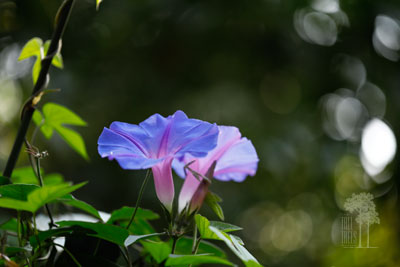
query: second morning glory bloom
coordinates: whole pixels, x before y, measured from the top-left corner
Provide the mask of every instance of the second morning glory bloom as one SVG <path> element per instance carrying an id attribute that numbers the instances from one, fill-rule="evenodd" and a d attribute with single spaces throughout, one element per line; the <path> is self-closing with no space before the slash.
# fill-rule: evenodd
<path id="1" fill-rule="evenodd" d="M 191 155 L 187 155 L 182 159 L 173 161 L 173 168 L 180 177 L 185 177 L 185 173 L 184 168 L 185 164 L 192 162 L 189 166 L 192 170 L 199 173 L 204 176 L 209 170 L 215 161 L 216 163 L 215 168 L 212 176 L 221 181 L 228 181 L 232 180 L 238 182 L 243 182 L 248 175 L 254 176 L 256 172 L 259 160 L 255 149 L 250 140 L 242 136 L 238 128 L 229 126 L 218 126 L 219 130 L 218 141 L 217 146 L 205 157 L 197 159 Z M 186 207 L 190 205 L 190 212 L 198 208 L 204 198 L 206 192 L 199 192 L 203 190 L 208 190 L 206 186 L 200 187 L 202 183 L 192 175 L 191 171 L 187 171 L 185 181 L 182 187 L 179 197 L 179 213 Z M 193 201 L 198 202 L 200 203 L 193 203 Z"/>
<path id="2" fill-rule="evenodd" d="M 113 122 L 109 128 L 105 128 L 101 134 L 98 141 L 98 151 L 101 157 L 108 157 L 110 160 L 115 159 L 123 169 L 143 169 L 152 168 L 156 191 L 158 197 L 162 204 L 171 212 L 174 195 L 174 187 L 171 166 L 173 159 L 177 158 L 181 158 L 186 154 L 196 157 L 203 157 L 216 146 L 218 132 L 218 128 L 215 124 L 211 124 L 200 120 L 193 119 L 189 119 L 184 112 L 178 111 L 166 118 L 158 114 L 153 115 L 144 121 L 137 125 L 121 122 Z"/>

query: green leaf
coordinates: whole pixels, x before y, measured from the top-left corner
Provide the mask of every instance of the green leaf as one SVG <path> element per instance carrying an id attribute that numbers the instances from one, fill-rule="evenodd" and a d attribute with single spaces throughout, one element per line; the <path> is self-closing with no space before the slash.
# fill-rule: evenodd
<path id="1" fill-rule="evenodd" d="M 32 75 L 33 83 L 36 84 L 38 78 L 40 73 L 41 67 L 41 60 L 39 56 L 35 61 L 34 66 L 33 64 Z"/>
<path id="2" fill-rule="evenodd" d="M 64 183 L 64 179 L 62 175 L 58 173 L 53 173 L 46 175 L 43 177 L 43 181 L 45 185 L 55 185 Z"/>
<path id="3" fill-rule="evenodd" d="M 87 235 L 100 238 L 125 247 L 125 240 L 129 237 L 129 233 L 127 230 L 117 226 L 109 224 L 97 223 L 77 221 L 63 221 L 57 222 L 61 227 L 70 226 L 78 226 L 89 230 Z"/>
<path id="4" fill-rule="evenodd" d="M 216 264 L 233 266 L 234 265 L 225 259 L 219 258 L 208 254 L 186 255 L 179 255 L 171 254 L 165 264 L 165 266 L 187 265 L 191 264 L 195 265 L 200 264 Z"/>
<path id="5" fill-rule="evenodd" d="M 73 232 L 73 228 L 71 227 L 65 227 L 67 228 L 62 228 L 52 229 L 44 231 L 38 231 L 40 232 L 36 235 L 31 236 L 29 242 L 32 247 L 35 248 L 44 241 L 52 237 L 64 236 Z"/>
<path id="6" fill-rule="evenodd" d="M 38 180 L 31 166 L 27 167 L 24 167 L 18 168 L 14 170 L 11 177 L 11 181 L 14 183 L 23 184 L 39 184 Z M 41 169 L 41 173 L 43 176 L 43 169 Z"/>
<path id="7" fill-rule="evenodd" d="M 5 185 L 10 183 L 10 179 L 4 176 L 0 176 L 0 185 Z"/>
<path id="8" fill-rule="evenodd" d="M 212 226 L 226 233 L 236 231 L 244 229 L 242 228 L 228 223 L 217 221 L 210 221 L 210 226 Z"/>
<path id="9" fill-rule="evenodd" d="M 63 60 L 60 51 L 58 51 L 54 56 L 52 60 L 52 65 L 58 68 L 63 69 Z M 44 50 L 44 54 L 47 55 L 48 49 L 50 45 L 51 40 L 47 40 L 44 44 L 43 46 Z"/>
<path id="10" fill-rule="evenodd" d="M 41 39 L 36 37 L 28 41 L 23 48 L 18 59 L 19 60 L 23 60 L 33 56 L 36 56 L 40 58 L 40 50 L 42 46 L 43 43 Z"/>
<path id="11" fill-rule="evenodd" d="M 112 212 L 111 216 L 107 222 L 108 223 L 112 224 L 116 221 L 129 221 L 132 216 L 133 213 L 135 208 L 125 206 L 121 208 Z M 159 215 L 150 210 L 146 209 L 138 208 L 138 209 L 135 216 L 135 220 L 154 220 L 159 218 Z"/>
<path id="12" fill-rule="evenodd" d="M 141 239 L 156 236 L 164 235 L 166 233 L 151 233 L 153 234 L 139 235 L 129 235 L 123 244 L 127 247 Z"/>
<path id="13" fill-rule="evenodd" d="M 18 225 L 17 220 L 15 218 L 11 218 L 11 219 L 4 223 L 0 225 L 0 229 L 10 231 L 15 232 L 19 231 L 17 229 Z"/>
<path id="14" fill-rule="evenodd" d="M 195 221 L 200 234 L 202 239 L 211 239 L 220 240 L 218 236 L 209 229 L 210 225 L 210 224 L 209 220 L 205 217 L 200 215 L 201 214 L 196 214 L 195 217 Z"/>
<path id="15" fill-rule="evenodd" d="M 61 105 L 49 102 L 50 103 L 46 103 L 43 107 L 43 113 L 46 120 L 46 124 L 50 125 L 54 127 L 61 125 L 68 124 L 68 125 L 85 126 L 87 125 L 86 122 L 81 119 L 77 114 L 65 107 Z"/>
<path id="16" fill-rule="evenodd" d="M 28 166 L 30 167 L 24 167 L 18 168 L 14 170 L 12 175 L 11 180 L 14 184 L 30 184 L 39 185 L 39 182 L 37 177 L 32 168 L 32 167 Z M 43 178 L 43 181 L 45 185 L 51 185 L 60 184 L 64 182 L 64 179 L 62 175 L 57 173 L 53 173 L 45 175 L 44 172 L 43 168 L 41 168 L 41 174 Z"/>
<path id="17" fill-rule="evenodd" d="M 144 246 L 143 247 L 156 261 L 159 264 L 167 258 L 171 252 L 171 247 L 168 243 L 162 242 L 147 241 L 143 241 L 140 243 Z"/>
<path id="18" fill-rule="evenodd" d="M 51 202 L 72 192 L 87 184 L 87 182 L 83 182 L 72 186 L 68 183 L 56 185 L 50 185 L 42 187 L 34 191 L 28 195 L 28 201 L 32 208 L 32 212 L 36 212 L 39 208 L 43 206 L 47 203 Z"/>
<path id="19" fill-rule="evenodd" d="M 86 149 L 84 141 L 81 135 L 75 131 L 61 126 L 59 126 L 55 128 L 55 129 L 66 142 L 68 144 L 85 159 L 88 160 L 89 158 Z"/>
<path id="20" fill-rule="evenodd" d="M 100 220 L 102 220 L 100 215 L 99 213 L 94 207 L 87 203 L 83 201 L 77 199 L 73 196 L 70 194 L 68 195 L 66 195 L 56 200 L 57 201 L 74 207 L 86 212 L 91 215 Z"/>
<path id="21" fill-rule="evenodd" d="M 40 128 L 45 137 L 49 139 L 52 135 L 54 129 L 64 140 L 70 146 L 84 158 L 88 161 L 88 157 L 84 141 L 80 134 L 73 130 L 63 126 L 67 125 L 86 126 L 86 122 L 82 120 L 79 116 L 67 108 L 63 106 L 53 103 L 46 103 L 43 108 L 43 116 L 37 111 L 35 111 L 33 118 L 36 125 L 40 126 Z M 43 119 L 44 115 L 44 123 L 42 123 Z"/>
<path id="22" fill-rule="evenodd" d="M 224 220 L 224 216 L 223 211 L 220 205 L 219 206 L 219 202 L 222 202 L 222 199 L 217 195 L 209 191 L 206 196 L 205 198 L 205 202 L 214 212 L 221 220 Z"/>
<path id="23" fill-rule="evenodd" d="M 66 183 L 66 184 L 43 186 L 45 187 L 40 187 L 32 185 L 14 184 L 14 186 L 22 186 L 25 188 L 20 187 L 20 191 L 16 191 L 14 190 L 11 194 L 7 189 L 6 191 L 7 197 L 0 197 L 0 207 L 28 211 L 34 213 L 45 204 L 74 191 L 86 184 L 87 183 L 82 183 L 72 186 Z M 35 186 L 37 188 L 28 193 L 26 200 L 21 200 L 26 192 L 26 190 L 30 190 L 29 185 L 31 189 Z"/>
<path id="24" fill-rule="evenodd" d="M 103 1 L 101 0 L 96 0 L 96 10 L 98 10 L 101 2 Z"/>
<path id="25" fill-rule="evenodd" d="M 262 265 L 258 263 L 258 262 L 247 250 L 237 239 L 228 234 L 227 234 L 212 226 L 210 226 L 209 229 L 211 231 L 216 235 L 217 235 L 220 240 L 224 241 L 226 245 L 230 248 L 233 253 L 237 256 L 244 262 L 246 266 L 262 267 Z"/>
<path id="26" fill-rule="evenodd" d="M 0 197 L 3 198 L 8 198 L 25 201 L 28 199 L 28 195 L 33 191 L 39 188 L 39 186 L 30 184 L 10 184 L 6 185 L 0 186 Z"/>
<path id="27" fill-rule="evenodd" d="M 204 240 L 202 240 L 199 245 L 198 250 L 198 254 L 203 254 L 208 253 L 208 254 L 222 258 L 226 258 L 225 252 L 220 248 L 213 244 Z M 175 250 L 176 254 L 191 254 L 192 252 L 193 238 L 188 238 L 190 237 L 182 236 L 178 241 L 176 245 L 176 249 Z M 172 248 L 172 242 L 170 242 L 171 247 L 169 248 Z"/>

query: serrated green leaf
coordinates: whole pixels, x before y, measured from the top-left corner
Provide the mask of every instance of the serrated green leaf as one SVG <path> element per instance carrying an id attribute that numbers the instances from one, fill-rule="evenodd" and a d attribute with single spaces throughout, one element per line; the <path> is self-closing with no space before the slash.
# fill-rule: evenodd
<path id="1" fill-rule="evenodd" d="M 135 208 L 125 206 L 121 208 L 112 212 L 111 216 L 107 222 L 112 224 L 116 221 L 129 221 L 133 214 Z M 135 216 L 135 220 L 154 220 L 159 218 L 159 215 L 150 210 L 146 209 L 138 208 L 138 209 Z"/>
<path id="2" fill-rule="evenodd" d="M 82 120 L 79 116 L 67 108 L 63 106 L 53 103 L 46 103 L 43 108 L 44 123 L 42 123 L 43 119 L 42 115 L 36 110 L 33 118 L 36 125 L 41 125 L 40 129 L 45 136 L 48 140 L 52 135 L 54 129 L 57 132 L 67 144 L 77 152 L 84 158 L 89 159 L 86 149 L 84 141 L 81 135 L 75 131 L 70 129 L 63 126 L 66 125 L 86 126 L 86 122 Z"/>
<path id="3" fill-rule="evenodd" d="M 214 212 L 221 220 L 224 220 L 224 216 L 223 211 L 220 205 L 219 204 L 222 200 L 219 196 L 214 193 L 213 194 L 210 190 L 205 197 L 205 202 Z"/>
<path id="4" fill-rule="evenodd" d="M 102 220 L 100 215 L 99 213 L 94 207 L 87 203 L 83 201 L 77 199 L 73 196 L 70 194 L 68 195 L 66 195 L 56 200 L 57 202 L 61 202 L 68 205 L 72 206 L 86 212 L 91 215 L 100 220 Z"/>
<path id="5" fill-rule="evenodd" d="M 179 255 L 171 254 L 167 260 L 165 266 L 189 265 L 191 264 L 195 265 L 200 264 L 215 264 L 232 266 L 234 265 L 225 259 L 209 255 L 209 254 L 186 255 Z"/>
<path id="6" fill-rule="evenodd" d="M 43 42 L 40 38 L 34 37 L 36 38 L 33 38 L 26 43 L 23 48 L 18 59 L 19 60 L 23 60 L 33 56 L 36 56 L 40 58 L 40 50 L 42 46 Z"/>
<path id="7" fill-rule="evenodd" d="M 226 233 L 236 231 L 244 229 L 242 228 L 228 223 L 217 221 L 210 221 L 210 226 L 212 226 Z"/>
<path id="8" fill-rule="evenodd" d="M 56 55 L 55 54 L 52 60 L 52 65 L 58 68 L 63 69 L 63 62 L 62 57 L 60 51 L 58 51 Z M 50 44 L 50 42 L 52 41 L 48 40 L 44 43 L 43 47 L 45 56 L 47 54 Z"/>
<path id="9" fill-rule="evenodd" d="M 31 184 L 9 184 L 7 185 L 0 186 L 0 198 L 8 198 L 25 201 L 28 199 L 28 195 L 33 191 L 41 187 Z"/>
<path id="10" fill-rule="evenodd" d="M 129 235 L 127 239 L 126 239 L 124 243 L 125 247 L 127 247 L 136 242 L 140 240 L 141 239 L 148 238 L 150 237 L 163 235 L 166 233 L 151 233 L 153 234 L 139 235 Z"/>
<path id="11" fill-rule="evenodd" d="M 258 262 L 247 250 L 237 239 L 228 234 L 227 234 L 212 226 L 211 225 L 208 229 L 218 236 L 219 239 L 223 241 L 229 247 L 233 253 L 237 256 L 244 262 L 246 266 L 262 267 L 262 265 L 258 263 Z"/>
<path id="12" fill-rule="evenodd" d="M 125 244 L 125 240 L 129 237 L 129 233 L 127 230 L 117 226 L 109 224 L 97 223 L 86 222 L 78 221 L 63 221 L 57 222 L 61 227 L 70 226 L 76 226 L 84 228 L 89 230 L 87 235 L 100 238 L 122 246 L 126 245 Z"/>
<path id="13" fill-rule="evenodd" d="M 167 258 L 171 252 L 171 246 L 167 243 L 163 242 L 145 241 L 140 242 L 143 246 L 144 250 L 148 252 L 156 261 L 159 264 Z"/>

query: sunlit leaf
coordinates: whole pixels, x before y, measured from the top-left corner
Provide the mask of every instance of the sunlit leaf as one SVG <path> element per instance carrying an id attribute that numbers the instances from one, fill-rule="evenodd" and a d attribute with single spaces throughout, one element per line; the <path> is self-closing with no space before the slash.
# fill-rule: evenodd
<path id="1" fill-rule="evenodd" d="M 162 242 L 146 241 L 142 241 L 141 244 L 142 244 L 144 249 L 155 259 L 157 263 L 161 263 L 163 261 L 168 257 L 171 252 L 171 247 L 168 243 Z"/>
<path id="2" fill-rule="evenodd" d="M 99 213 L 94 207 L 87 203 L 83 201 L 77 199 L 73 196 L 69 194 L 70 195 L 66 195 L 56 200 L 56 201 L 61 202 L 79 209 L 86 212 L 91 215 L 100 220 L 102 220 L 100 215 Z"/>
<path id="3" fill-rule="evenodd" d="M 171 254 L 167 260 L 165 264 L 165 266 L 189 265 L 190 264 L 196 265 L 199 264 L 210 264 L 227 265 L 232 266 L 234 265 L 225 259 L 209 255 L 209 254 L 186 255 L 181 255 Z"/>
<path id="4" fill-rule="evenodd" d="M 96 9 L 98 10 L 101 2 L 103 1 L 101 0 L 96 0 Z"/>
<path id="5" fill-rule="evenodd" d="M 27 186 L 30 186 L 31 190 L 34 186 L 37 188 L 27 194 L 26 200 L 21 200 L 26 191 L 19 191 L 20 194 L 14 192 L 12 193 L 7 192 L 7 197 L 0 197 L 0 207 L 13 209 L 20 210 L 29 211 L 33 213 L 46 204 L 74 191 L 86 184 L 87 183 L 82 183 L 72 186 L 66 183 L 65 184 L 44 186 L 45 187 L 39 187 L 34 185 L 25 185 L 24 189 L 20 190 L 30 190 Z M 24 186 L 23 184 L 15 184 L 12 186 Z"/>
<path id="6" fill-rule="evenodd" d="M 84 222 L 80 221 L 63 221 L 57 222 L 61 227 L 70 226 L 78 226 L 89 230 L 87 235 L 100 238 L 122 246 L 126 245 L 125 244 L 125 240 L 129 237 L 129 233 L 127 230 L 115 225 L 99 223 Z"/>
<path id="7" fill-rule="evenodd" d="M 30 184 L 10 184 L 6 185 L 0 186 L 0 199 L 3 198 L 10 198 L 18 200 L 26 201 L 28 199 L 28 195 L 33 191 L 39 188 L 39 186 Z"/>
<path id="8" fill-rule="evenodd" d="M 42 132 L 46 138 L 50 138 L 52 135 L 54 129 L 64 140 L 68 144 L 85 159 L 88 159 L 88 157 L 84 141 L 80 134 L 73 130 L 63 126 L 66 125 L 86 126 L 86 122 L 84 121 L 77 115 L 66 107 L 53 103 L 46 103 L 43 108 L 44 124 L 43 121 L 43 116 L 36 110 L 33 117 L 35 124 L 39 125 Z"/>
<path id="9" fill-rule="evenodd" d="M 221 220 L 224 220 L 224 216 L 223 211 L 220 205 L 219 204 L 222 200 L 219 196 L 214 193 L 213 194 L 210 190 L 206 195 L 205 202 L 214 212 Z"/>
<path id="10" fill-rule="evenodd" d="M 246 266 L 257 267 L 262 266 L 247 250 L 237 239 L 232 237 L 231 235 L 227 234 L 212 226 L 210 226 L 209 229 L 211 231 L 230 248 L 233 253 L 241 259 Z"/>
<path id="11" fill-rule="evenodd" d="M 210 224 L 209 220 L 205 217 L 200 215 L 201 214 L 196 214 L 195 217 L 195 221 L 200 234 L 202 239 L 211 239 L 220 240 L 218 236 L 209 229 L 210 225 Z"/>
<path id="12" fill-rule="evenodd" d="M 241 230 L 244 228 L 227 223 L 218 221 L 210 221 L 210 226 L 212 226 L 226 233 L 229 232 Z"/>
<path id="13" fill-rule="evenodd" d="M 40 58 L 40 50 L 42 46 L 43 42 L 40 38 L 35 37 L 28 41 L 23 48 L 18 59 L 19 60 L 23 60 L 33 56 L 36 56 Z"/>
<path id="14" fill-rule="evenodd" d="M 50 185 L 42 187 L 34 191 L 28 195 L 28 201 L 29 203 L 32 207 L 32 212 L 34 212 L 44 205 L 45 204 L 53 201 L 57 199 L 78 189 L 88 183 L 86 182 L 82 182 L 84 183 L 77 184 L 72 186 L 69 184 Z"/>
<path id="15" fill-rule="evenodd" d="M 39 184 L 38 180 L 31 166 L 26 166 L 28 167 L 24 167 L 16 168 L 13 172 L 11 177 L 11 181 L 14 183 L 25 184 Z M 43 176 L 43 169 L 41 169 L 41 173 Z"/>
<path id="16" fill-rule="evenodd" d="M 38 78 L 40 73 L 41 67 L 41 61 L 38 57 L 35 61 L 34 66 L 33 64 L 32 75 L 33 83 L 36 84 Z"/>
<path id="17" fill-rule="evenodd" d="M 68 144 L 85 159 L 88 160 L 89 158 L 86 149 L 84 141 L 81 135 L 75 131 L 65 127 L 59 126 L 58 126 L 54 128 L 64 140 Z"/>
<path id="18" fill-rule="evenodd" d="M 141 239 L 148 238 L 150 237 L 163 235 L 166 233 L 151 233 L 153 234 L 139 235 L 129 235 L 127 239 L 125 240 L 124 245 L 127 247 Z"/>
<path id="19" fill-rule="evenodd" d="M 30 184 L 39 185 L 39 182 L 37 177 L 32 168 L 32 167 L 28 166 L 30 167 L 23 167 L 15 169 L 11 177 L 11 181 L 15 184 Z M 43 168 L 41 168 L 41 174 L 43 179 L 44 185 L 49 185 L 60 184 L 64 182 L 64 179 L 62 175 L 57 173 L 53 173 L 45 175 L 44 172 Z"/>
<path id="20" fill-rule="evenodd" d="M 62 69 L 64 67 L 63 64 L 63 60 L 60 51 L 58 51 L 54 56 L 52 60 L 52 65 L 58 68 Z M 50 40 L 48 40 L 44 43 L 43 47 L 45 56 L 46 54 L 47 56 L 48 49 L 50 45 Z"/>

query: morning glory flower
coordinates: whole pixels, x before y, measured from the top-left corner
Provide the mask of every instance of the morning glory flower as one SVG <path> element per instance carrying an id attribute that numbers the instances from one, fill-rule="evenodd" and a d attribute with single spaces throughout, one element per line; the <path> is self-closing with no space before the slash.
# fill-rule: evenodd
<path id="1" fill-rule="evenodd" d="M 143 169 L 152 168 L 156 191 L 157 196 L 163 205 L 170 211 L 172 210 L 172 205 L 174 197 L 174 188 L 171 165 L 174 158 L 181 158 L 186 154 L 195 157 L 203 157 L 216 146 L 218 134 L 218 127 L 214 124 L 195 119 L 189 119 L 184 112 L 178 111 L 166 118 L 158 114 L 154 114 L 144 121 L 137 125 L 121 122 L 113 122 L 109 128 L 104 128 L 98 140 L 98 151 L 102 158 L 107 157 L 111 160 L 115 159 L 123 169 Z"/>
<path id="2" fill-rule="evenodd" d="M 173 167 L 177 174 L 182 177 L 185 177 L 185 173 L 184 166 L 190 162 L 189 168 L 205 177 L 211 166 L 216 162 L 215 168 L 213 173 L 213 177 L 221 181 L 230 181 L 241 182 L 245 180 L 248 175 L 254 176 L 256 172 L 259 159 L 251 141 L 242 136 L 238 128 L 229 126 L 218 126 L 219 132 L 217 146 L 209 152 L 207 156 L 202 158 L 197 158 L 190 155 L 186 155 L 179 160 L 174 160 Z M 186 171 L 186 177 L 179 196 L 179 213 L 186 207 L 190 205 L 190 212 L 200 207 L 204 198 L 206 191 L 208 187 L 207 183 L 201 182 L 195 177 L 191 171 Z"/>

